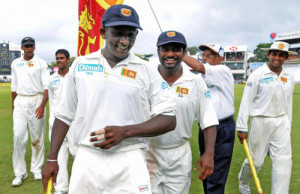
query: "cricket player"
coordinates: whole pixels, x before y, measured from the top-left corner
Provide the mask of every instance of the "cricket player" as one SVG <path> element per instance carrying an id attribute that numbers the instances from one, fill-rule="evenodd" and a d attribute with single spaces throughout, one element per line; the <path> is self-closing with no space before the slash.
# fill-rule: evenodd
<path id="1" fill-rule="evenodd" d="M 183 58 L 186 53 L 186 41 L 184 36 L 180 32 L 174 31 L 167 31 L 160 34 L 157 43 L 157 50 L 160 62 L 158 70 L 165 81 L 161 84 L 164 90 L 169 90 L 176 104 L 177 110 L 176 117 L 177 123 L 174 131 L 158 136 L 151 138 L 150 150 L 147 155 L 147 164 L 149 171 L 151 180 L 152 192 L 156 194 L 188 194 L 191 182 L 192 157 L 190 145 L 188 140 L 192 135 L 192 131 L 194 120 L 197 119 L 201 126 L 205 134 L 205 141 L 206 151 L 199 160 L 195 170 L 202 168 L 198 179 L 203 180 L 212 174 L 214 169 L 214 163 L 213 159 L 214 153 L 214 147 L 216 136 L 216 129 L 215 125 L 218 125 L 218 121 L 211 99 L 209 91 L 202 78 L 192 73 L 187 69 L 184 69 L 181 64 Z"/>
<path id="2" fill-rule="evenodd" d="M 215 43 L 204 45 L 200 45 L 199 48 L 202 53 L 202 63 L 193 57 L 186 55 L 183 59 L 184 62 L 192 68 L 199 72 L 210 90 L 213 104 L 218 118 L 219 124 L 217 127 L 217 135 L 215 144 L 214 165 L 214 173 L 203 181 L 204 192 L 207 194 L 219 194 L 225 192 L 225 187 L 230 167 L 232 157 L 235 138 L 235 122 L 233 117 L 234 111 L 234 80 L 230 69 L 226 66 L 221 64 L 224 56 L 224 50 L 222 46 Z M 204 139 L 205 135 L 200 126 L 199 135 L 199 146 L 201 155 L 205 154 L 206 147 L 204 143 Z"/>
<path id="3" fill-rule="evenodd" d="M 71 121 L 76 122 L 72 125 L 75 135 L 75 143 L 78 142 L 79 146 L 73 165 L 69 189 L 69 194 L 80 193 L 151 193 L 150 179 L 143 150 L 148 149 L 149 141 L 148 137 L 162 134 L 173 130 L 176 125 L 176 105 L 167 93 L 163 92 L 161 84 L 162 79 L 157 70 L 130 52 L 134 44 L 139 29 L 141 29 L 137 12 L 131 7 L 120 3 L 107 9 L 102 19 L 101 35 L 107 42 L 104 48 L 87 56 L 79 57 L 74 61 L 64 83 L 55 112 L 55 118 L 51 140 L 51 146 L 47 161 L 43 170 L 43 184 L 45 192 L 49 178 L 52 177 L 55 185 L 58 169 L 57 158 L 58 152 L 67 132 Z"/>
<path id="4" fill-rule="evenodd" d="M 291 155 L 291 139 L 290 135 L 291 131 L 292 109 L 292 98 L 294 86 L 294 80 L 293 75 L 285 71 L 283 64 L 290 54 L 298 54 L 289 50 L 289 44 L 284 42 L 274 42 L 270 48 L 264 48 L 261 50 L 266 50 L 269 61 L 251 74 L 245 87 L 238 116 L 236 129 L 241 143 L 247 138 L 249 142 L 249 149 L 257 171 L 261 169 L 266 156 L 268 153 L 272 161 L 272 183 L 271 194 L 285 194 L 289 193 L 289 188 L 292 164 Z M 239 189 L 241 193 L 250 193 L 249 183 L 252 177 L 251 171 L 248 160 L 246 158 L 239 174 Z M 249 134 L 248 138 L 248 128 L 247 124 L 249 115 L 251 117 Z"/>
<path id="5" fill-rule="evenodd" d="M 28 139 L 28 127 L 30 132 L 32 153 L 30 170 L 33 174 L 35 180 L 42 180 L 41 170 L 44 160 L 44 147 L 45 125 L 46 112 L 45 108 L 48 98 L 48 85 L 49 75 L 48 66 L 46 62 L 38 57 L 34 54 L 35 48 L 35 40 L 31 37 L 26 37 L 22 39 L 21 48 L 24 52 L 24 56 L 16 59 L 12 62 L 12 81 L 11 85 L 12 99 L 13 125 L 14 140 L 13 163 L 15 178 L 12 182 L 13 187 L 21 185 L 27 176 L 27 172 L 25 158 L 26 147 Z"/>
<path id="6" fill-rule="evenodd" d="M 49 105 L 50 109 L 49 124 L 49 137 L 51 142 L 51 138 L 53 123 L 55 118 L 54 115 L 54 110 L 58 101 L 60 101 L 59 94 L 65 79 L 66 75 L 69 71 L 70 56 L 69 52 L 65 49 L 58 49 L 55 54 L 56 58 L 56 62 L 58 66 L 58 71 L 54 73 L 50 76 L 48 92 L 49 94 Z M 72 155 L 75 156 L 77 148 L 74 144 L 73 135 L 73 130 L 70 129 L 67 134 L 62 144 L 58 154 L 58 159 L 57 157 L 59 169 L 57 176 L 55 188 L 55 194 L 66 193 L 68 192 L 68 184 L 69 180 L 67 167 L 68 163 L 69 150 Z"/>

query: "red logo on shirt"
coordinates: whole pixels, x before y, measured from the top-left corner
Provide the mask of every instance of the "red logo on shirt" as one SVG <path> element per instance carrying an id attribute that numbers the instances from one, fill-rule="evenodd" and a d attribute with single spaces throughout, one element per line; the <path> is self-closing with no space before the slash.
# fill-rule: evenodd
<path id="1" fill-rule="evenodd" d="M 139 186 L 139 191 L 142 192 L 149 191 L 149 189 L 148 185 L 141 185 L 143 186 Z"/>
<path id="2" fill-rule="evenodd" d="M 28 67 L 33 67 L 35 65 L 31 63 L 30 64 L 29 62 Z"/>
<path id="3" fill-rule="evenodd" d="M 178 93 L 188 95 L 189 91 L 189 89 L 187 88 L 182 88 L 184 87 L 177 86 L 176 93 Z"/>

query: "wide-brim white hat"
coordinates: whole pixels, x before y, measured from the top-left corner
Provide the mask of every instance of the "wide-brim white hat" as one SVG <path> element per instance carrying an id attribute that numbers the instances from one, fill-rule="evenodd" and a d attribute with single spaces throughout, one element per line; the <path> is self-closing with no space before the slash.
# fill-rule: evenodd
<path id="1" fill-rule="evenodd" d="M 293 51 L 289 51 L 289 44 L 285 42 L 277 41 L 278 42 L 274 42 L 271 46 L 270 48 L 261 48 L 261 50 L 267 51 L 272 50 L 276 50 L 286 52 L 288 52 L 288 54 L 293 55 L 298 55 L 298 53 Z"/>
<path id="2" fill-rule="evenodd" d="M 214 43 L 209 43 L 211 44 L 204 45 L 200 45 L 199 48 L 202 52 L 205 48 L 207 48 L 211 50 L 215 53 L 220 55 L 220 57 L 224 57 L 224 50 L 222 46 L 218 44 Z"/>

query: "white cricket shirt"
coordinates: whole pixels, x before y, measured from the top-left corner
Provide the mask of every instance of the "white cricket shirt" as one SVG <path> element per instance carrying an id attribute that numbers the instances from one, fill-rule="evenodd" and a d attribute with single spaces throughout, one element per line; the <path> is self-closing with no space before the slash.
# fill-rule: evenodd
<path id="1" fill-rule="evenodd" d="M 50 76 L 48 89 L 49 101 L 50 114 L 49 119 L 49 123 L 52 125 L 54 121 L 55 117 L 54 116 L 54 110 L 56 106 L 57 101 L 59 93 L 62 87 L 64 80 L 64 76 L 60 76 L 62 75 L 58 74 L 58 71 L 57 71 Z"/>
<path id="2" fill-rule="evenodd" d="M 154 147 L 167 148 L 179 146 L 183 144 L 188 141 L 188 139 L 192 137 L 192 131 L 194 120 L 197 119 L 202 129 L 219 124 L 211 99 L 210 92 L 202 78 L 192 73 L 187 69 L 183 68 L 183 73 L 181 77 L 170 87 L 167 82 L 163 81 L 162 85 L 165 90 L 169 90 L 168 93 L 171 93 L 172 97 L 176 103 L 176 119 L 177 121 L 175 130 L 162 135 L 151 138 L 151 143 Z"/>
<path id="3" fill-rule="evenodd" d="M 99 51 L 83 57 L 78 57 L 73 63 L 68 74 L 66 76 L 65 82 L 55 110 L 55 116 L 69 125 L 74 119 L 74 124 L 75 142 L 79 141 L 79 144 L 93 147 L 90 141 L 90 132 L 112 125 L 120 126 L 138 124 L 146 121 L 155 116 L 160 114 L 174 116 L 176 112 L 176 105 L 170 96 L 164 92 L 161 85 L 162 79 L 156 69 L 152 67 L 144 61 L 132 54 L 112 68 Z M 135 137 L 126 139 L 117 145 L 106 151 L 122 151 L 139 148 L 147 148 L 150 140 L 146 138 Z"/>
<path id="4" fill-rule="evenodd" d="M 264 65 L 252 73 L 248 79 L 247 83 L 245 87 L 242 100 L 240 106 L 239 114 L 237 120 L 237 125 L 236 130 L 248 132 L 248 128 L 247 124 L 249 116 L 253 117 L 255 116 L 272 117 L 276 117 L 284 115 L 288 116 L 290 123 L 292 119 L 292 98 L 294 87 L 294 76 L 286 72 L 283 68 L 279 76 L 275 73 L 270 70 L 267 64 Z"/>
<path id="5" fill-rule="evenodd" d="M 227 66 L 223 65 L 211 65 L 207 63 L 204 64 L 205 68 L 205 74 L 201 74 L 210 91 L 212 99 L 213 104 L 219 120 L 223 119 L 230 116 L 234 114 L 234 79 L 230 69 Z"/>
<path id="6" fill-rule="evenodd" d="M 39 93 L 44 93 L 44 90 L 48 89 L 48 83 L 49 77 L 50 75 L 48 70 L 48 66 L 46 62 L 35 55 L 34 56 L 31 60 L 27 61 L 22 57 L 18 58 L 13 61 L 11 65 L 12 69 L 12 75 L 11 92 L 15 92 L 19 95 L 35 95 Z"/>

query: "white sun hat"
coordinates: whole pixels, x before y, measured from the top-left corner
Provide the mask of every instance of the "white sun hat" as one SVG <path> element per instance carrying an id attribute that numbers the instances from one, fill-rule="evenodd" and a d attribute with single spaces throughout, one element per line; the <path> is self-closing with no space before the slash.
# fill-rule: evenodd
<path id="1" fill-rule="evenodd" d="M 278 42 L 274 42 L 271 46 L 270 48 L 261 48 L 261 50 L 267 51 L 272 50 L 276 50 L 286 52 L 288 52 L 288 54 L 293 55 L 298 55 L 298 53 L 293 51 L 289 51 L 289 44 L 285 42 L 277 41 Z"/>

